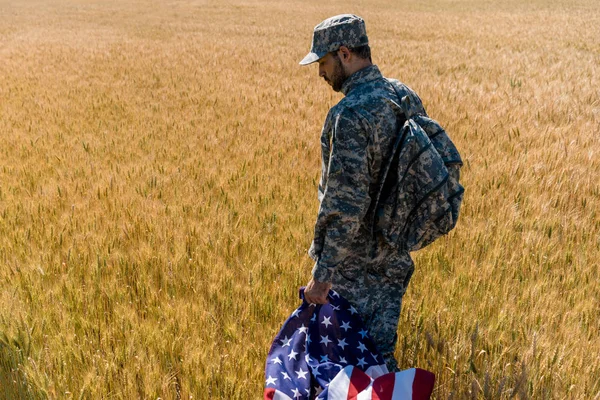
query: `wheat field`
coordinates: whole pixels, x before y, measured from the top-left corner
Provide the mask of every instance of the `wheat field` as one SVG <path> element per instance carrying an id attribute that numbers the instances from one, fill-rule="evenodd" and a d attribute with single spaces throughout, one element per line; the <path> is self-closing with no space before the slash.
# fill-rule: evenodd
<path id="1" fill-rule="evenodd" d="M 374 60 L 386 76 L 399 79 L 418 91 L 430 115 L 446 127 L 465 160 L 461 178 L 466 191 L 458 227 L 449 235 L 414 255 L 417 267 L 403 303 L 397 353 L 401 368 L 420 367 L 436 373 L 435 399 L 600 399 L 600 8 L 595 0 L 504 0 L 358 0 L 354 1 L 196 0 L 0 0 L 0 399 L 257 399 L 262 398 L 264 361 L 272 339 L 298 302 L 298 288 L 308 281 L 312 264 L 307 255 L 318 205 L 316 193 L 320 167 L 320 129 L 329 108 L 342 98 L 317 76 L 317 68 L 297 66 L 309 49 L 313 25 L 332 15 L 349 12 L 365 17 Z"/>

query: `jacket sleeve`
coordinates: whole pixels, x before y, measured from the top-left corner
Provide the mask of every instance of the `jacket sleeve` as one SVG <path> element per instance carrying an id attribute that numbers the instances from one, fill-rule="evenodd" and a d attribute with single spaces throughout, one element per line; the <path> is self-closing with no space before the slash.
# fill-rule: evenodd
<path id="1" fill-rule="evenodd" d="M 328 166 L 326 170 L 320 207 L 315 227 L 315 236 L 309 253 L 316 263 L 312 271 L 313 278 L 321 282 L 330 282 L 335 269 L 352 253 L 352 244 L 359 231 L 370 204 L 369 188 L 371 183 L 368 150 L 368 134 L 358 115 L 349 109 L 345 109 L 332 117 L 332 143 Z"/>

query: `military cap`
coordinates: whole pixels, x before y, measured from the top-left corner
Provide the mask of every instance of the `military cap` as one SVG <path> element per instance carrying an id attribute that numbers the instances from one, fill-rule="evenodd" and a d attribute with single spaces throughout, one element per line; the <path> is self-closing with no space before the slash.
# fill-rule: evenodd
<path id="1" fill-rule="evenodd" d="M 353 14 L 341 14 L 329 18 L 321 22 L 314 28 L 312 44 L 311 50 L 299 64 L 306 65 L 317 61 L 328 53 L 338 50 L 341 46 L 345 46 L 349 48 L 354 48 L 369 44 L 366 32 L 365 24 L 363 19 Z"/>

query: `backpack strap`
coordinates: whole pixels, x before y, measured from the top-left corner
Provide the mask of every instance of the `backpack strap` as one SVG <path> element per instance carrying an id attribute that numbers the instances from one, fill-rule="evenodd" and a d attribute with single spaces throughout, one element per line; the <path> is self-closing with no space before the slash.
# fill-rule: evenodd
<path id="1" fill-rule="evenodd" d="M 403 128 L 406 121 L 416 115 L 415 109 L 411 109 L 411 102 L 408 96 L 401 97 L 400 93 L 392 82 L 387 78 L 383 79 L 392 87 L 398 98 L 397 102 L 390 100 L 389 102 L 396 115 L 398 122 L 395 134 L 395 137 L 391 155 L 386 161 L 379 180 L 377 194 L 374 202 L 372 202 L 367 215 L 370 215 L 370 220 L 371 236 L 375 237 L 375 222 L 377 210 L 382 200 L 384 200 L 392 194 L 394 187 L 393 183 L 397 182 L 398 153 L 403 144 L 406 139 L 406 135 L 407 131 Z M 397 176 L 388 178 L 390 173 Z"/>

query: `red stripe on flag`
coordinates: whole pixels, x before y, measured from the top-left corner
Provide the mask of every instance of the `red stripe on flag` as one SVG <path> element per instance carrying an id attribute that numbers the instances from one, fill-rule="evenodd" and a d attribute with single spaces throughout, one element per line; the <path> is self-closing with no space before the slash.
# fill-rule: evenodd
<path id="1" fill-rule="evenodd" d="M 373 383 L 373 400 L 392 400 L 393 392 L 394 392 L 395 378 L 396 378 L 394 373 L 388 373 L 376 379 Z"/>
<path id="2" fill-rule="evenodd" d="M 275 389 L 273 388 L 266 388 L 264 391 L 264 395 L 263 399 L 266 400 L 272 400 L 275 394 Z"/>
<path id="3" fill-rule="evenodd" d="M 352 374 L 350 378 L 350 384 L 348 390 L 348 394 L 347 399 L 350 400 L 356 398 L 357 395 L 368 387 L 371 383 L 371 378 L 358 368 L 354 367 L 352 371 Z"/>
<path id="4" fill-rule="evenodd" d="M 413 388 L 413 395 L 412 400 L 426 400 L 430 399 L 434 386 L 435 380 L 435 375 L 428 371 L 416 368 L 415 375 L 412 388 Z"/>

